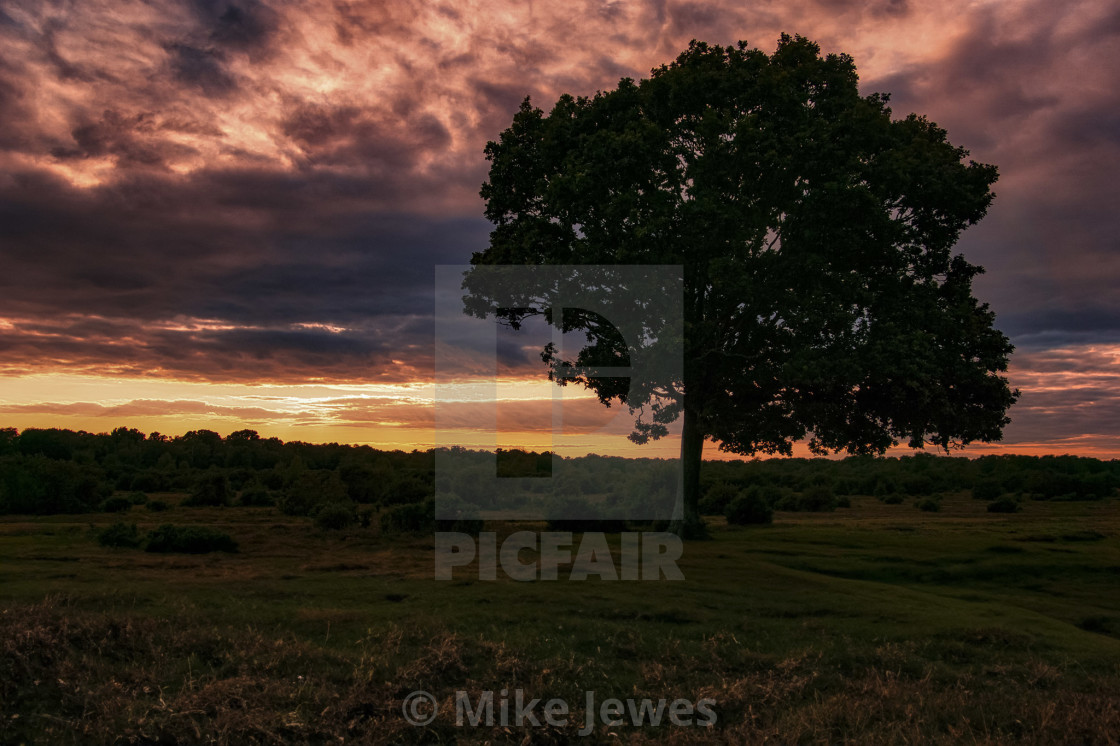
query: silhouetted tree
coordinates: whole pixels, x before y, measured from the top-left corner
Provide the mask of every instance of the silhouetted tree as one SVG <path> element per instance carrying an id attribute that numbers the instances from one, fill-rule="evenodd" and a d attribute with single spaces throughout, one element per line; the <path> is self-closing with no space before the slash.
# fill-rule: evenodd
<path id="1" fill-rule="evenodd" d="M 813 452 L 879 453 L 901 441 L 915 448 L 929 442 L 947 450 L 973 442 L 999 440 L 1015 397 L 1003 376 L 1012 345 L 993 325 L 995 315 L 972 296 L 971 281 L 982 270 L 951 251 L 962 230 L 986 214 L 997 168 L 964 159 L 968 152 L 947 142 L 946 132 L 920 115 L 892 121 L 887 94 L 859 95 L 854 61 L 846 55 L 821 56 L 816 43 L 783 35 L 773 56 L 741 44 L 727 48 L 695 42 L 673 63 L 655 69 L 648 81 L 621 80 L 616 89 L 587 98 L 562 95 L 548 115 L 525 100 L 509 128 L 485 148 L 492 168 L 481 191 L 493 228 L 489 248 L 473 256 L 472 264 L 631 264 L 684 266 L 684 372 L 674 389 L 683 406 L 681 512 L 674 528 L 686 536 L 703 531 L 697 511 L 701 454 L 706 437 L 733 454 L 791 453 L 791 443 L 807 438 Z M 613 378 L 575 377 L 605 399 L 637 406 Z M 589 349 L 609 353 L 616 341 L 590 327 Z M 665 433 L 656 428 L 635 431 L 638 442 Z M 667 407 L 659 426 L 680 415 Z M 550 360 L 555 372 L 566 361 Z"/>

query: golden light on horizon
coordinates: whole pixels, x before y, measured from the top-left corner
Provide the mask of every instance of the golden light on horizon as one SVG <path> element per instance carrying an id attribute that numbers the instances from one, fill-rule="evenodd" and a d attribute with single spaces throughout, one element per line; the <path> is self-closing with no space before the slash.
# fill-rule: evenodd
<path id="1" fill-rule="evenodd" d="M 572 386 L 560 391 L 543 377 L 525 376 L 498 380 L 470 375 L 440 386 L 440 401 L 451 407 L 451 431 L 436 439 L 434 413 L 436 390 L 431 382 L 349 384 L 322 382 L 262 383 L 218 383 L 156 378 L 118 378 L 54 372 L 7 377 L 0 393 L 0 421 L 13 427 L 65 427 L 103 433 L 120 426 L 175 435 L 194 429 L 211 429 L 223 434 L 246 428 L 286 440 L 351 443 L 406 450 L 429 448 L 439 442 L 482 448 L 501 447 L 556 451 L 565 455 L 599 452 L 636 456 L 674 457 L 676 436 L 643 448 L 628 442 L 629 420 L 624 408 L 604 409 L 590 393 Z M 1030 454 L 1061 453 L 1113 458 L 1120 454 L 1120 439 L 1099 433 L 1035 440 L 1029 433 L 1040 423 L 1059 416 L 1093 422 L 1093 397 L 1077 407 L 1052 405 L 1047 397 L 1077 391 L 1109 395 L 1120 388 L 1120 345 L 1094 345 L 1024 355 L 1011 371 L 1012 384 L 1025 390 L 1016 419 L 1025 419 L 1025 427 L 1010 426 L 1006 443 L 974 444 L 956 456 L 1006 452 Z M 704 455 L 709 458 L 736 458 L 709 445 Z M 564 410 L 554 435 L 552 416 L 559 400 Z M 498 441 L 490 425 L 480 424 L 479 417 L 491 417 L 498 425 Z M 811 454 L 800 444 L 794 454 L 804 457 Z M 193 330 L 206 324 L 197 320 L 183 327 Z M 901 447 L 891 452 L 897 455 L 910 452 Z"/>

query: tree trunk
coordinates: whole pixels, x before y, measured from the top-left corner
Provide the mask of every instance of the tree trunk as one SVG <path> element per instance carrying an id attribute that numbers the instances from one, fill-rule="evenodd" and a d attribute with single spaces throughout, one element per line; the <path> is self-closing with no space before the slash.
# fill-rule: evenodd
<path id="1" fill-rule="evenodd" d="M 705 437 L 695 412 L 686 406 L 684 410 L 681 440 L 681 468 L 678 480 L 677 499 L 670 531 L 685 539 L 708 539 L 707 529 L 701 519 L 698 507 L 700 487 L 700 471 Z"/>

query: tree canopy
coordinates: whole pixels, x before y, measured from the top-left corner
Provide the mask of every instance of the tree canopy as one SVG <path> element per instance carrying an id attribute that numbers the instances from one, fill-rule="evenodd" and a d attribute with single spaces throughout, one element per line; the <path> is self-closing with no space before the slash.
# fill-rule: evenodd
<path id="1" fill-rule="evenodd" d="M 1016 396 L 1003 375 L 1013 346 L 994 326 L 994 313 L 972 295 L 972 279 L 983 270 L 952 251 L 963 229 L 981 219 L 992 201 L 997 167 L 967 160 L 967 151 L 948 142 L 946 130 L 915 114 L 894 120 L 886 94 L 860 95 L 855 65 L 848 55 L 821 55 L 817 43 L 783 34 L 772 56 L 742 43 L 728 48 L 695 41 L 672 63 L 656 68 L 646 80 L 621 79 L 616 89 L 585 97 L 561 96 L 548 114 L 525 100 L 507 130 L 485 148 L 491 171 L 481 191 L 493 228 L 489 247 L 473 256 L 472 264 L 681 265 L 684 276 L 684 370 L 675 387 L 681 407 L 663 407 L 660 420 L 675 418 L 683 407 L 684 520 L 695 523 L 701 453 L 706 437 L 735 454 L 792 453 L 792 444 L 803 439 L 814 452 L 881 453 L 893 445 L 955 447 L 999 439 Z M 639 406 L 614 379 L 578 377 L 603 398 Z M 588 350 L 616 344 L 610 337 L 591 335 Z M 637 432 L 637 439 L 663 434 L 656 428 Z M 545 356 L 561 374 L 564 361 Z"/>

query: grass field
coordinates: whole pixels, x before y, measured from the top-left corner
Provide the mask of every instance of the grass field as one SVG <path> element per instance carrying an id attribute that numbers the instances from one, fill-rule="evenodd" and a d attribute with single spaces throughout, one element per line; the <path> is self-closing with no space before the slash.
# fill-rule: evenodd
<path id="1" fill-rule="evenodd" d="M 123 518 L 144 530 L 163 523 L 215 526 L 240 542 L 238 554 L 170 555 L 101 547 L 94 531 L 123 517 L 103 514 L 0 519 L 0 743 L 568 743 L 578 738 L 585 690 L 602 698 L 715 699 L 715 726 L 599 726 L 586 741 L 605 743 L 1120 743 L 1120 502 L 1027 502 L 1020 514 L 992 514 L 965 493 L 946 496 L 939 513 L 854 496 L 851 508 L 829 513 L 778 513 L 772 526 L 735 528 L 711 518 L 713 540 L 685 545 L 682 582 L 480 582 L 467 568 L 450 583 L 432 580 L 432 536 L 382 539 L 373 528 L 328 532 L 269 508 L 189 508 L 176 506 L 157 514 L 136 506 Z M 526 697 L 563 698 L 574 705 L 568 726 L 457 727 L 453 720 L 455 691 L 524 690 Z M 401 715 L 402 701 L 415 689 L 434 693 L 441 713 L 428 727 L 411 727 Z"/>

